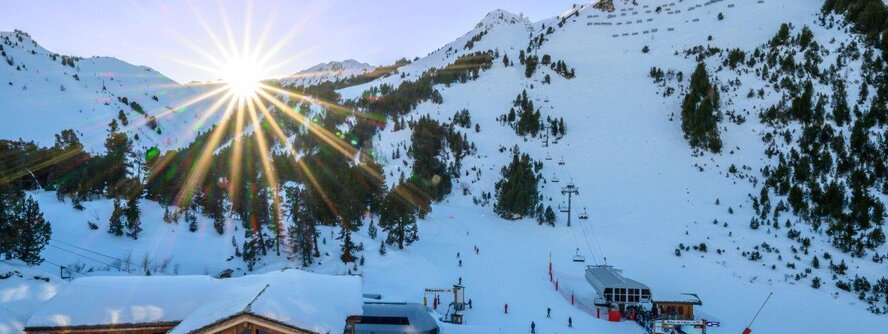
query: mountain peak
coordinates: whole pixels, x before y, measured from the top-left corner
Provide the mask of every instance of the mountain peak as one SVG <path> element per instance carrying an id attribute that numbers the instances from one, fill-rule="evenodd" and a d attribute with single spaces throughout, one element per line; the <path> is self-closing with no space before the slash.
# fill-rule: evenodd
<path id="1" fill-rule="evenodd" d="M 348 59 L 340 61 L 333 61 L 318 64 L 295 73 L 280 80 L 284 86 L 295 85 L 308 85 L 315 84 L 326 81 L 335 81 L 370 72 L 374 70 L 375 66 L 352 59 Z"/>
<path id="2" fill-rule="evenodd" d="M 502 9 L 497 9 L 488 13 L 474 28 L 481 28 L 486 29 L 496 25 L 504 25 L 523 24 L 528 25 L 531 23 L 529 19 L 522 14 L 515 14 Z"/>

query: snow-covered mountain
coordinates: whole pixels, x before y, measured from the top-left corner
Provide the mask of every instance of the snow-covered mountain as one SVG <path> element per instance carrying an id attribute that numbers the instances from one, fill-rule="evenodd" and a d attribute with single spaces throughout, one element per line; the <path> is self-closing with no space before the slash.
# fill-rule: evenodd
<path id="1" fill-rule="evenodd" d="M 3 61 L 0 65 L 0 76 L 4 84 L 0 88 L 0 114 L 4 120 L 0 125 L 0 132 L 3 138 L 33 140 L 42 145 L 51 146 L 54 141 L 54 135 L 65 129 L 74 129 L 87 150 L 101 152 L 109 124 L 115 118 L 121 129 L 134 139 L 136 148 L 156 146 L 163 149 L 172 149 L 189 144 L 198 131 L 204 131 L 219 118 L 213 115 L 202 121 L 204 113 L 212 101 L 207 101 L 186 105 L 191 99 L 211 91 L 211 86 L 181 85 L 148 67 L 132 65 L 113 58 L 103 57 L 84 58 L 59 55 L 43 48 L 25 32 L 0 32 Z M 127 125 L 119 117 L 122 112 L 127 120 Z"/>
<path id="2" fill-rule="evenodd" d="M 343 61 L 333 61 L 326 63 L 321 63 L 303 70 L 295 73 L 287 77 L 279 79 L 282 86 L 306 86 L 315 85 L 322 82 L 333 82 L 369 73 L 373 71 L 376 67 L 369 64 L 360 62 L 353 59 L 348 59 Z"/>
<path id="3" fill-rule="evenodd" d="M 762 50 L 783 23 L 792 23 L 794 36 L 806 25 L 824 51 L 824 68 L 836 62 L 836 55 L 858 37 L 839 27 L 820 24 L 820 2 L 807 0 L 717 0 L 600 1 L 594 6 L 582 5 L 538 22 L 501 10 L 489 13 L 471 31 L 397 71 L 401 73 L 337 91 L 346 99 L 356 99 L 369 88 L 415 80 L 431 68 L 442 68 L 470 52 L 493 50 L 501 56 L 475 80 L 438 87 L 443 103 L 422 102 L 404 118 L 415 120 L 424 115 L 443 121 L 451 121 L 459 110 L 469 109 L 473 126 L 462 131 L 478 151 L 462 160 L 464 175 L 454 180 L 454 191 L 420 223 L 419 241 L 407 249 L 378 255 L 365 227 L 354 238 L 365 246 L 366 265 L 359 267 L 366 290 L 393 300 L 421 301 L 424 288 L 445 287 L 462 280 L 477 307 L 466 312 L 467 321 L 478 328 L 454 326 L 447 332 L 515 333 L 526 331 L 530 321 L 536 321 L 538 332 L 567 332 L 566 317 L 571 316 L 577 331 L 611 333 L 637 333 L 643 330 L 630 322 L 615 324 L 598 319 L 569 303 L 573 292 L 581 304 L 591 301 L 583 276 L 584 264 L 604 263 L 623 269 L 626 275 L 649 285 L 657 296 L 690 291 L 701 296 L 700 316 L 721 323 L 709 333 L 740 333 L 768 294 L 775 293 L 753 327 L 756 333 L 882 332 L 888 318 L 867 312 L 867 303 L 836 287 L 826 263 L 800 280 L 792 277 L 806 270 L 814 255 L 831 254 L 832 262 L 846 261 L 850 274 L 835 276 L 842 281 L 861 274 L 873 280 L 885 275 L 884 267 L 867 257 L 851 257 L 832 246 L 828 237 L 785 212 L 778 228 L 749 229 L 750 218 L 756 216 L 750 197 L 759 193 L 763 170 L 779 159 L 765 154 L 768 146 L 761 138 L 773 129 L 759 121 L 758 112 L 780 101 L 784 94 L 757 74 L 731 69 L 722 61 L 724 49 Z M 84 202 L 85 211 L 75 211 L 46 191 L 36 195 L 60 242 L 44 251 L 45 258 L 61 264 L 89 262 L 71 244 L 114 257 L 134 256 L 175 263 L 182 273 L 213 273 L 242 264 L 230 258 L 244 234 L 231 230 L 240 223 L 227 224 L 224 235 L 216 235 L 209 220 L 201 216 L 199 232 L 190 233 L 184 225 L 158 223 L 146 228 L 138 242 L 105 234 L 111 200 Z M 493 192 L 502 167 L 509 163 L 513 145 L 542 163 L 542 203 L 557 208 L 565 199 L 561 188 L 570 181 L 580 189 L 572 200 L 575 215 L 581 208 L 591 216 L 568 227 L 562 213 L 555 228 L 539 226 L 531 219 L 506 221 L 475 200 L 485 192 Z M 683 136 L 680 118 L 681 98 L 699 58 L 693 49 L 719 48 L 703 60 L 723 92 L 724 111 L 744 116 L 745 122 L 723 120 L 719 125 L 725 149 L 719 155 L 693 150 Z M 6 96 L 29 100 L 27 107 L 71 123 L 79 118 L 38 105 L 39 97 L 62 95 L 58 85 L 76 86 L 73 69 L 31 53 L 25 46 L 5 46 L 31 73 L 0 64 L 0 73 L 18 76 L 16 95 L 0 87 L 0 114 L 16 116 Z M 110 105 L 78 102 L 96 109 L 96 118 L 69 126 L 52 122 L 53 131 L 42 129 L 36 117 L 18 116 L 34 130 L 22 132 L 8 124 L 0 125 L 0 136 L 50 141 L 52 134 L 69 127 L 103 136 L 107 122 L 118 113 L 117 97 L 125 92 L 104 93 L 92 78 L 83 96 L 108 96 Z M 567 134 L 544 145 L 541 137 L 520 136 L 500 119 L 524 91 L 544 118 L 564 118 Z M 412 131 L 388 124 L 374 142 L 390 186 L 410 170 L 410 157 L 392 154 L 409 146 Z M 314 66 L 287 80 L 293 84 L 337 80 L 372 70 L 366 63 L 331 63 Z M 310 270 L 340 275 L 353 269 L 339 262 L 335 229 L 322 227 L 322 255 Z M 576 73 L 571 79 L 544 65 L 528 76 L 519 59 L 521 53 L 562 61 Z M 164 211 L 157 203 L 143 201 L 144 221 L 157 222 Z M 673 75 L 665 84 L 653 82 L 651 67 L 683 73 L 683 80 Z M 295 265 L 284 256 L 268 256 L 261 271 Z M 811 244 L 804 250 L 786 235 L 785 219 Z M 859 79 L 862 60 L 848 60 L 847 82 Z M 545 271 L 551 259 L 560 286 L 557 292 Z M 116 82 L 151 70 L 126 68 L 130 76 L 115 76 Z M 133 79 L 133 90 L 152 92 L 149 84 Z M 158 108 L 165 100 L 153 104 L 147 92 L 138 101 Z M 817 93 L 832 94 L 829 85 L 817 82 Z M 849 87 L 849 100 L 857 100 L 858 82 Z M 810 287 L 813 276 L 825 280 L 819 290 Z M 20 80 L 42 88 L 22 92 Z M 36 73 L 57 73 L 40 84 Z M 587 256 L 587 263 L 572 262 L 575 253 Z M 40 267 L 49 273 L 59 269 L 46 263 Z M 87 229 L 87 221 L 100 224 L 97 231 Z M 883 244 L 873 251 L 884 255 L 888 250 Z M 543 316 L 547 306 L 552 308 L 553 319 Z M 762 92 L 760 98 L 747 95 L 749 90 Z M 509 57 L 513 66 L 504 66 L 503 56 Z M 503 304 L 510 304 L 510 314 L 503 314 Z"/>

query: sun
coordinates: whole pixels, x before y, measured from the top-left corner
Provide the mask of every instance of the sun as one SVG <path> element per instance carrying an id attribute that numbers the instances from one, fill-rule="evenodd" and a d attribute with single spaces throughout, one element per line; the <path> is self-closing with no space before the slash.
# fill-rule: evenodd
<path id="1" fill-rule="evenodd" d="M 262 67 L 258 62 L 247 59 L 235 59 L 228 62 L 222 70 L 223 80 L 227 88 L 233 96 L 241 98 L 247 98 L 255 96 L 261 88 L 262 74 L 264 71 Z"/>

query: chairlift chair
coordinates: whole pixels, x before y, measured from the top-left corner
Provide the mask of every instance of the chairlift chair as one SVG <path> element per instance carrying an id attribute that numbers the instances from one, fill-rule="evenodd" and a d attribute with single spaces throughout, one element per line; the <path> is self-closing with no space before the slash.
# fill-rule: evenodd
<path id="1" fill-rule="evenodd" d="M 586 209 L 584 206 L 583 212 L 580 213 L 578 217 L 579 219 L 584 220 L 588 219 L 589 217 L 587 213 Z"/>
<path id="2" fill-rule="evenodd" d="M 551 155 L 548 152 L 545 158 L 545 160 L 551 160 L 553 159 Z"/>
<path id="3" fill-rule="evenodd" d="M 560 181 L 556 174 L 555 176 L 554 173 L 551 181 L 551 182 L 556 183 L 560 182 Z"/>
<path id="4" fill-rule="evenodd" d="M 565 165 L 565 161 L 564 161 L 563 157 L 559 160 L 558 164 L 561 165 Z"/>
<path id="5" fill-rule="evenodd" d="M 558 205 L 558 208 L 560 212 L 569 212 L 569 208 L 566 203 L 562 202 L 562 203 Z"/>
<path id="6" fill-rule="evenodd" d="M 579 251 L 579 247 L 578 249 L 577 247 L 576 252 L 572 259 L 574 263 L 575 262 L 585 262 L 585 256 L 580 254 Z"/>

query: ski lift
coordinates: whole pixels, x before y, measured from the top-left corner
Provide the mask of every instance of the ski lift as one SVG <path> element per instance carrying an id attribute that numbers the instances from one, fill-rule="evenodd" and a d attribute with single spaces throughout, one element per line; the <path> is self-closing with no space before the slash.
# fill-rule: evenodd
<path id="1" fill-rule="evenodd" d="M 559 204 L 558 208 L 560 212 L 569 212 L 569 208 L 567 204 L 563 202 L 560 204 Z"/>
<path id="2" fill-rule="evenodd" d="M 64 266 L 60 266 L 60 278 L 65 279 L 63 280 L 68 280 L 70 281 L 73 277 L 72 273 L 71 273 L 70 269 Z"/>
<path id="3" fill-rule="evenodd" d="M 563 157 L 559 160 L 558 164 L 561 165 L 565 165 L 565 161 L 564 161 Z"/>
<path id="4" fill-rule="evenodd" d="M 589 217 L 587 213 L 586 209 L 584 206 L 583 212 L 580 213 L 578 217 L 579 219 L 584 220 L 588 219 Z"/>
<path id="5" fill-rule="evenodd" d="M 547 156 L 546 154 L 545 160 L 553 160 L 552 156 L 548 153 L 547 152 Z"/>
<path id="6" fill-rule="evenodd" d="M 553 176 L 551 182 L 556 183 L 560 182 L 559 177 L 558 179 L 557 175 L 553 174 Z"/>
<path id="7" fill-rule="evenodd" d="M 574 263 L 575 262 L 585 262 L 585 256 L 581 255 L 579 252 L 579 247 L 578 249 L 577 247 L 576 252 L 572 259 Z"/>

